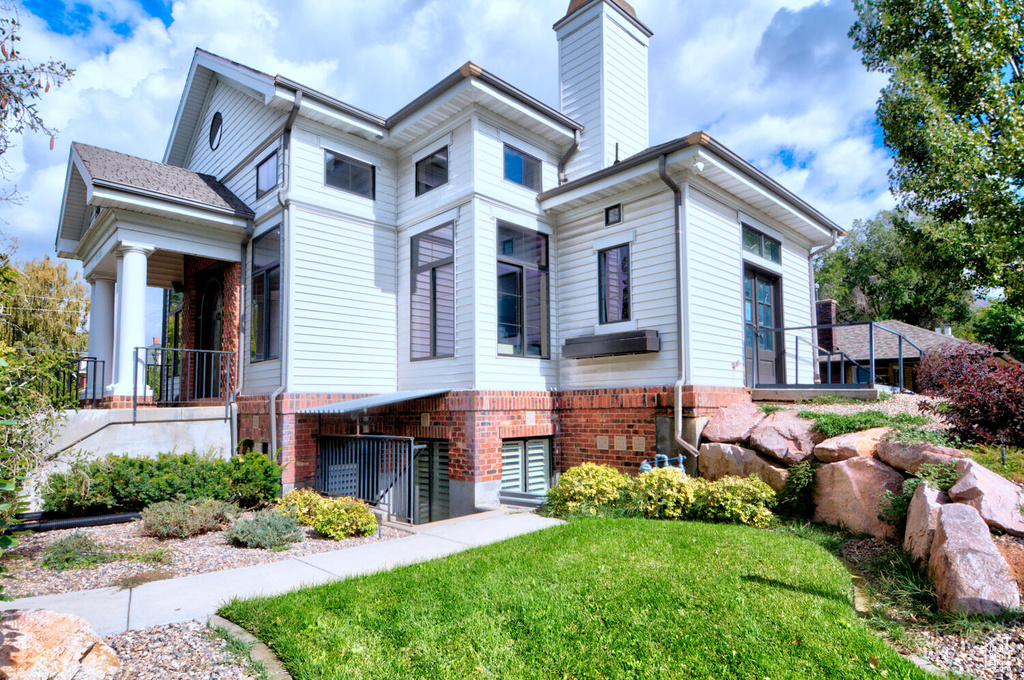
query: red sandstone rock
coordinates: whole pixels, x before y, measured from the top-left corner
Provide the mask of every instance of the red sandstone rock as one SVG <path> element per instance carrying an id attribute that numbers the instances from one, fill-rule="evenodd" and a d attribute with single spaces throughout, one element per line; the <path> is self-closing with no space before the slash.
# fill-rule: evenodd
<path id="1" fill-rule="evenodd" d="M 957 462 L 957 469 L 960 479 L 949 491 L 949 496 L 954 502 L 969 505 L 975 508 L 986 523 L 990 526 L 1012 535 L 1024 537 L 1024 517 L 1020 508 L 1024 503 L 1024 491 L 1021 487 L 970 459 L 962 459 Z"/>
<path id="2" fill-rule="evenodd" d="M 115 676 L 121 665 L 112 649 L 95 634 L 84 620 L 76 616 L 44 610 L 12 610 L 4 613 L 0 627 L 2 642 L 0 646 L 0 680 L 109 680 Z"/>
<path id="3" fill-rule="evenodd" d="M 855 457 L 875 457 L 877 447 L 882 439 L 891 432 L 891 428 L 881 427 L 837 436 L 824 441 L 814 447 L 814 454 L 817 459 L 826 463 L 833 463 Z"/>
<path id="4" fill-rule="evenodd" d="M 817 470 L 814 497 L 815 506 L 814 521 L 842 527 L 855 534 L 869 534 L 877 538 L 890 538 L 895 532 L 895 528 L 890 524 L 878 519 L 885 490 L 896 494 L 901 490 L 904 479 L 901 474 L 878 460 L 858 457 L 835 463 L 823 465 Z"/>
<path id="5" fill-rule="evenodd" d="M 941 464 L 953 462 L 964 457 L 964 453 L 956 449 L 940 446 L 925 442 L 911 444 L 892 441 L 883 441 L 878 443 L 877 452 L 877 457 L 887 464 L 897 469 L 912 473 L 917 473 L 922 464 Z"/>
<path id="6" fill-rule="evenodd" d="M 781 490 L 789 473 L 786 469 L 774 464 L 765 457 L 752 450 L 735 445 L 715 443 L 701 445 L 698 465 L 701 476 L 712 481 L 728 476 L 737 476 L 741 477 L 758 476 L 776 491 Z"/>
<path id="7" fill-rule="evenodd" d="M 997 614 L 1020 605 L 1020 595 L 1017 584 L 1006 561 L 993 542 L 988 527 L 976 509 L 967 505 L 952 503 L 940 507 L 929 563 L 929 572 L 935 584 L 941 611 L 971 614 Z"/>
<path id="8" fill-rule="evenodd" d="M 922 482 L 911 499 L 904 538 L 904 549 L 909 553 L 919 562 L 928 562 L 941 506 L 950 502 L 946 494 L 929 486 L 927 482 Z"/>
<path id="9" fill-rule="evenodd" d="M 824 440 L 823 436 L 811 430 L 813 425 L 812 421 L 801 418 L 792 410 L 780 410 L 770 415 L 755 428 L 750 436 L 750 446 L 788 465 L 806 460 L 813 456 L 815 445 Z"/>
<path id="10" fill-rule="evenodd" d="M 756 426 L 762 422 L 768 416 L 757 406 L 749 402 L 733 404 L 725 408 L 720 408 L 709 421 L 702 432 L 702 437 L 712 442 L 723 443 L 745 443 Z"/>

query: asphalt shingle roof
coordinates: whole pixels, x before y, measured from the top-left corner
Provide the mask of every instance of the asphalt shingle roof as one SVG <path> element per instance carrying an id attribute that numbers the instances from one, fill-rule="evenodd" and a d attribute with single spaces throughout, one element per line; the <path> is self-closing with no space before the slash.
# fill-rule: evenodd
<path id="1" fill-rule="evenodd" d="M 877 326 L 883 326 L 899 333 L 922 348 L 925 353 L 970 344 L 969 341 L 945 335 L 909 324 L 893 320 L 877 321 Z M 843 351 L 851 358 L 858 361 L 869 359 L 869 327 L 865 325 L 835 327 L 837 349 Z M 875 360 L 897 359 L 899 355 L 899 340 L 896 335 L 876 327 L 875 334 Z M 921 355 L 911 344 L 903 342 L 903 358 L 917 358 Z"/>
<path id="2" fill-rule="evenodd" d="M 182 168 L 140 158 L 102 148 L 75 142 L 73 147 L 85 166 L 91 180 L 104 182 L 180 199 L 231 212 L 241 217 L 253 217 L 253 211 L 224 185 L 213 177 Z"/>

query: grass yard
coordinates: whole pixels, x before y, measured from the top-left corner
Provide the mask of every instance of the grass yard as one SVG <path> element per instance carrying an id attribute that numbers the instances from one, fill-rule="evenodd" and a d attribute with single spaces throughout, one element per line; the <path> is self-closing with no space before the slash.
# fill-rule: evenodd
<path id="1" fill-rule="evenodd" d="M 999 445 L 974 444 L 965 446 L 964 449 L 970 457 L 991 470 L 1007 478 L 1020 484 L 1024 484 L 1024 449 L 1010 446 L 1006 447 L 1006 467 L 1002 463 L 1002 457 Z"/>
<path id="2" fill-rule="evenodd" d="M 220 613 L 250 630 L 273 649 L 296 680 L 339 678 L 771 678 L 930 678 L 893 651 L 855 618 L 850 578 L 840 562 L 820 546 L 798 537 L 740 526 L 625 519 L 582 520 L 443 559 L 275 597 L 231 602 Z"/>

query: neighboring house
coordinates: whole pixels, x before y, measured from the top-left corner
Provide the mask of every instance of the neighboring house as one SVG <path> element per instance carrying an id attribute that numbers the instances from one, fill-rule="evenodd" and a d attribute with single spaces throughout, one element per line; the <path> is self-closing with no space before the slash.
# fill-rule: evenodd
<path id="1" fill-rule="evenodd" d="M 652 33 L 623 0 L 575 0 L 554 27 L 559 43 L 560 108 L 546 105 L 470 62 L 386 119 L 309 88 L 197 50 L 162 164 L 76 143 L 72 148 L 57 243 L 60 256 L 81 260 L 93 289 L 89 352 L 115 370 L 106 405 L 131 404 L 134 396 L 178 394 L 173 403 L 229 402 L 238 440 L 279 452 L 286 487 L 313 484 L 366 496 L 360 484 L 382 493 L 377 478 L 397 465 L 377 436 L 416 438 L 413 516 L 420 522 L 496 505 L 500 494 L 542 494 L 555 472 L 587 459 L 635 470 L 642 459 L 678 450 L 674 443 L 715 407 L 748 400 L 756 366 L 760 383 L 793 383 L 798 360 L 809 376 L 816 360 L 759 329 L 813 325 L 810 255 L 843 233 L 835 223 L 702 131 L 652 148 L 648 139 L 648 41 Z M 144 345 L 145 285 L 182 292 L 181 306 L 168 321 L 176 390 L 140 384 L 133 349 Z M 354 432 L 373 454 L 350 449 Z M 794 333 L 809 343 L 811 330 Z"/>

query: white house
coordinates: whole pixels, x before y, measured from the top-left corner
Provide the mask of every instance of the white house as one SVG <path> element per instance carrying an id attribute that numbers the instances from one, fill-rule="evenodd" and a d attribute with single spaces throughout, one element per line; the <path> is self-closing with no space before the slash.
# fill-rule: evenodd
<path id="1" fill-rule="evenodd" d="M 629 470 L 659 452 L 675 455 L 693 420 L 721 405 L 749 399 L 753 384 L 813 383 L 812 330 L 761 331 L 814 324 L 810 256 L 843 232 L 835 223 L 702 131 L 652 147 L 648 138 L 648 46 L 652 33 L 624 0 L 574 0 L 554 28 L 559 41 L 559 108 L 541 102 L 473 63 L 466 64 L 389 118 L 374 115 L 281 76 L 271 76 L 197 49 L 162 163 L 75 143 L 72 148 L 57 239 L 58 254 L 82 261 L 92 288 L 90 354 L 106 365 L 106 405 L 225 403 L 238 441 L 279 454 L 287 486 L 308 484 L 389 502 L 394 513 L 422 521 L 471 512 L 507 497 L 544 491 L 553 473 L 583 460 L 605 461 Z M 163 362 L 144 365 L 145 285 L 171 290 Z"/>

